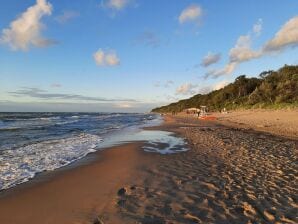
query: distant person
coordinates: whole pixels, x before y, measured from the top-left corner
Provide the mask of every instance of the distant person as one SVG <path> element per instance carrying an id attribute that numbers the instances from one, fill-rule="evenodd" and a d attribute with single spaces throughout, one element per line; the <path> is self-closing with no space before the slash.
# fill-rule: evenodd
<path id="1" fill-rule="evenodd" d="M 223 114 L 227 114 L 227 111 L 225 107 L 222 111 Z"/>

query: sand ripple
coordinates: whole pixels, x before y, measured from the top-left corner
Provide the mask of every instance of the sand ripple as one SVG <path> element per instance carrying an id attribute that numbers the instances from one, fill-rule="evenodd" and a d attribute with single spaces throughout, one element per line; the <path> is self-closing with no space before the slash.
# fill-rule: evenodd
<path id="1" fill-rule="evenodd" d="M 118 203 L 118 207 L 123 217 L 130 223 L 255 223 L 298 223 L 298 192 L 297 141 L 286 139 L 267 134 L 255 132 L 250 130 L 238 129 L 212 125 L 206 123 L 192 127 L 186 125 L 185 121 L 180 120 L 180 124 L 185 128 L 169 127 L 169 129 L 178 131 L 187 138 L 192 146 L 192 150 L 181 154 L 163 156 L 159 155 L 161 162 L 154 167 L 144 168 L 144 179 L 135 181 L 131 186 L 126 186 L 126 194 L 119 196 L 115 196 Z"/>

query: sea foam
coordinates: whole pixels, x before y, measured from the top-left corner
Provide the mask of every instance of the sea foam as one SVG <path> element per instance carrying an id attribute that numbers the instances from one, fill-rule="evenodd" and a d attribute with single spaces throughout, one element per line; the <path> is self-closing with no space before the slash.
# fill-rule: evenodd
<path id="1" fill-rule="evenodd" d="M 102 140 L 99 136 L 88 134 L 79 134 L 81 135 L 55 140 L 50 140 L 37 143 L 11 150 L 2 151 L 0 158 L 0 190 L 9 188 L 13 186 L 27 181 L 32 178 L 38 173 L 44 171 L 53 170 L 66 165 L 85 156 L 90 152 L 94 152 L 96 148 Z"/>

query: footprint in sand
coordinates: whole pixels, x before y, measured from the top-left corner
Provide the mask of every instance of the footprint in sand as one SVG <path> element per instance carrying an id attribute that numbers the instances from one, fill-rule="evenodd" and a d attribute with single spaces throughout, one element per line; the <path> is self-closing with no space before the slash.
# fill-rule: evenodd
<path id="1" fill-rule="evenodd" d="M 268 221 L 273 222 L 275 219 L 274 215 L 273 215 L 269 212 L 265 210 L 264 209 L 263 215 L 264 213 L 264 216 Z"/>
<path id="2" fill-rule="evenodd" d="M 118 197 L 117 205 L 121 207 L 124 207 L 126 202 L 126 200 L 125 196 L 129 195 L 127 194 L 129 193 L 127 188 L 123 187 L 119 189 L 117 193 Z"/>
<path id="3" fill-rule="evenodd" d="M 197 217 L 188 213 L 183 217 L 186 219 L 194 223 L 202 223 L 202 221 Z"/>
<path id="4" fill-rule="evenodd" d="M 104 223 L 100 217 L 96 217 L 93 222 L 93 224 L 104 224 Z"/>

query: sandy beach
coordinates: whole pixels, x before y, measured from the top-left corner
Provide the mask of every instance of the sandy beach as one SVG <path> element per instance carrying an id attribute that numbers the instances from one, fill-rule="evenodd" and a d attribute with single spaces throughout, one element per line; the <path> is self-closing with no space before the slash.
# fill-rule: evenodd
<path id="1" fill-rule="evenodd" d="M 115 147 L 93 154 L 93 159 L 74 168 L 58 171 L 54 174 L 33 183 L 21 185 L 7 192 L 1 193 L 0 202 L 0 223 L 18 224 L 53 223 L 142 223 L 147 224 L 176 223 L 298 223 L 298 199 L 297 138 L 297 130 L 298 124 L 295 115 L 291 123 L 291 128 L 279 135 L 275 135 L 277 129 L 254 125 L 264 121 L 266 114 L 254 113 L 258 120 L 254 116 L 255 124 L 248 120 L 250 116 L 242 116 L 235 112 L 228 114 L 226 118 L 218 121 L 200 121 L 192 117 L 178 116 L 165 116 L 165 124 L 150 129 L 164 130 L 174 132 L 187 139 L 190 151 L 175 154 L 165 155 L 144 152 L 141 148 L 142 143 L 133 143 Z M 288 124 L 271 116 L 274 119 L 288 128 Z M 279 124 L 280 130 L 284 127 Z"/>
<path id="2" fill-rule="evenodd" d="M 58 170 L 52 175 L 44 175 L 37 177 L 35 183 L 27 183 L 18 186 L 10 191 L 2 193 L 0 200 L 0 223 L 20 223 L 24 224 L 51 223 L 93 223 L 99 216 L 111 223 L 123 223 L 114 215 L 105 216 L 105 214 L 116 214 L 117 205 L 117 199 L 115 195 L 120 188 L 131 182 L 141 174 L 137 171 L 150 162 L 155 160 L 151 158 L 156 154 L 151 154 L 144 156 L 145 153 L 140 149 L 140 144 L 128 144 L 122 146 L 96 153 L 85 163 L 83 163 L 74 168 Z"/>
<path id="3" fill-rule="evenodd" d="M 0 12 L 0 224 L 298 224 L 298 0 L 233 0 L 228 1 L 218 0 L 88 0 L 69 1 L 49 0 L 1 0 Z"/>
<path id="4" fill-rule="evenodd" d="M 297 140 L 298 136 L 298 127 L 297 129 L 298 121 L 298 109 L 286 110 L 266 110 L 244 110 L 234 111 L 230 113 L 224 114 L 216 113 L 215 116 L 217 116 L 220 123 L 224 125 L 229 126 L 243 128 L 248 128 L 260 131 L 268 132 L 276 135 L 293 138 Z"/>

